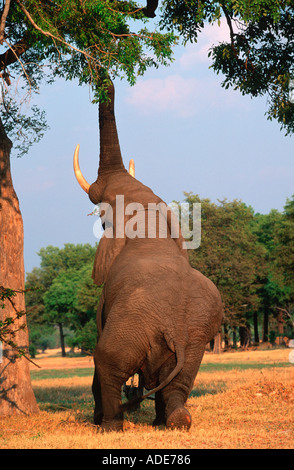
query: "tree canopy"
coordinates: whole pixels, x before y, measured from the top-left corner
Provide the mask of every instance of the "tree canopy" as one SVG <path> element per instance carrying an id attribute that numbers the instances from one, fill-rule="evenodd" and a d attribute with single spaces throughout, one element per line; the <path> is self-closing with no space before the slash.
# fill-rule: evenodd
<path id="1" fill-rule="evenodd" d="M 163 0 L 161 25 L 181 36 L 184 42 L 197 42 L 198 37 L 206 23 L 211 23 L 223 21 L 227 24 L 230 37 L 230 41 L 212 45 L 209 53 L 212 59 L 212 67 L 216 73 L 221 73 L 225 77 L 221 85 L 226 88 L 233 87 L 242 93 L 254 97 L 266 95 L 268 99 L 268 108 L 266 113 L 269 120 L 276 119 L 287 133 L 294 133 L 294 103 L 291 99 L 291 92 L 293 88 L 294 70 L 294 6 L 292 0 L 264 0 L 256 1 L 246 0 L 204 1 L 192 0 L 188 2 L 184 0 Z"/>
<path id="2" fill-rule="evenodd" d="M 22 143 L 19 148 L 20 154 L 24 153 L 32 143 L 40 138 L 46 128 L 44 112 L 33 106 L 25 113 L 21 111 L 21 104 L 29 99 L 33 93 L 37 93 L 41 82 L 53 83 L 57 76 L 69 80 L 76 79 L 79 84 L 87 84 L 91 87 L 93 103 L 107 98 L 106 90 L 110 78 L 124 77 L 133 85 L 137 76 L 144 73 L 147 67 L 168 63 L 172 56 L 172 46 L 175 42 L 175 35 L 148 29 L 146 24 L 152 12 L 132 1 L 106 0 L 43 0 L 36 2 L 32 0 L 6 0 L 2 5 L 0 28 L 0 43 L 4 49 L 0 56 L 0 73 L 2 81 L 2 96 L 1 107 L 3 124 L 12 139 L 19 139 Z M 13 83 L 18 89 L 11 92 Z M 135 20 L 140 20 L 140 26 L 135 25 Z"/>
<path id="3" fill-rule="evenodd" d="M 254 2 L 247 0 L 204 1 L 168 0 L 146 0 L 141 6 L 139 2 L 122 0 L 41 0 L 37 2 L 30 0 L 7 0 L 1 4 L 0 41 L 3 51 L 0 55 L 0 71 L 2 82 L 2 117 L 6 130 L 12 139 L 20 142 L 17 147 L 20 156 L 25 153 L 31 144 L 42 137 L 47 127 L 44 112 L 33 105 L 27 110 L 22 111 L 21 106 L 38 88 L 42 81 L 53 82 L 58 76 L 69 80 L 76 79 L 79 84 L 87 84 L 91 86 L 93 103 L 106 98 L 106 87 L 108 78 L 126 78 L 132 86 L 138 75 L 142 75 L 148 67 L 169 63 L 172 59 L 172 50 L 179 36 L 183 42 L 196 42 L 206 24 L 224 21 L 228 27 L 230 41 L 212 45 L 210 52 L 213 69 L 224 76 L 222 86 L 226 88 L 233 87 L 243 93 L 254 97 L 266 95 L 268 99 L 267 119 L 276 119 L 287 133 L 294 133 L 294 104 L 289 96 L 293 87 L 294 41 L 294 6 L 290 0 L 265 0 Z M 22 91 L 8 93 L 13 83 L 19 84 Z M 149 19 L 156 16 L 157 24 L 150 27 Z"/>

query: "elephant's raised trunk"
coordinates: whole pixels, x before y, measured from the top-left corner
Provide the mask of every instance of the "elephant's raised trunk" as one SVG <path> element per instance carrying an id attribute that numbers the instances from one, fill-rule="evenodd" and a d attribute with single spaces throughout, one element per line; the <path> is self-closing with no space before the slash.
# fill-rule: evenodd
<path id="1" fill-rule="evenodd" d="M 74 154 L 73 164 L 74 170 L 75 175 L 78 182 L 84 191 L 89 194 L 89 191 L 90 185 L 86 180 L 83 175 L 80 169 L 79 162 L 79 143 L 76 147 Z M 133 159 L 131 159 L 129 163 L 129 174 L 134 177 L 135 177 L 135 164 Z"/>
<path id="2" fill-rule="evenodd" d="M 116 124 L 114 109 L 114 97 L 115 93 L 113 84 L 111 83 L 108 88 L 108 94 L 109 100 L 106 102 L 100 102 L 99 107 L 99 119 L 100 141 L 100 150 L 99 171 L 98 175 L 107 171 L 112 171 L 121 169 L 125 169 L 122 158 Z"/>
<path id="3" fill-rule="evenodd" d="M 105 102 L 99 104 L 99 118 L 100 140 L 100 154 L 98 176 L 108 171 L 125 170 L 121 154 L 114 111 L 114 86 L 111 81 L 111 85 L 108 88 L 109 101 Z M 89 193 L 90 184 L 86 181 L 81 172 L 79 165 L 79 145 L 77 146 L 74 153 L 74 170 L 77 180 L 84 191 Z M 133 158 L 129 163 L 129 172 L 134 178 L 135 174 L 135 168 Z"/>

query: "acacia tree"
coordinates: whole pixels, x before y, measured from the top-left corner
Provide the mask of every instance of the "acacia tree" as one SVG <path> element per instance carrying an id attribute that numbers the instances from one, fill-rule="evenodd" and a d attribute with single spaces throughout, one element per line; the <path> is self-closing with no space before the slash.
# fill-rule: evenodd
<path id="1" fill-rule="evenodd" d="M 14 309 L 7 300 L 0 312 L 0 322 L 5 323 L 5 319 L 15 317 L 17 311 L 25 311 L 24 298 L 23 223 L 17 197 L 13 187 L 10 169 L 10 151 L 13 144 L 9 138 L 20 139 L 20 155 L 29 149 L 30 144 L 39 139 L 45 129 L 44 114 L 34 106 L 27 115 L 21 111 L 21 104 L 29 100 L 42 80 L 52 83 L 56 77 L 61 76 L 69 80 L 77 78 L 80 84 L 89 84 L 93 92 L 93 101 L 97 102 L 107 98 L 106 92 L 110 77 L 123 76 L 132 84 L 137 74 L 143 74 L 147 67 L 164 63 L 171 58 L 171 47 L 175 39 L 174 35 L 148 31 L 145 27 L 135 33 L 131 31 L 131 20 L 138 19 L 144 22 L 148 16 L 153 16 L 152 3 L 148 1 L 144 9 L 133 2 L 105 0 L 41 0 L 37 2 L 33 0 L 7 0 L 1 2 L 0 39 L 1 52 L 0 57 L 1 98 L 0 105 L 0 235 L 0 286 L 7 287 L 19 292 L 14 300 Z M 6 342 L 3 347 L 3 360 L 0 366 L 0 378 L 1 388 L 0 415 L 37 412 L 36 402 L 31 386 L 28 364 L 23 364 L 24 359 L 16 360 L 16 356 L 10 345 Z M 25 316 L 22 316 L 22 328 L 16 328 L 14 340 L 26 350 L 28 346 L 28 336 L 25 327 Z M 12 94 L 13 83 L 19 85 Z"/>

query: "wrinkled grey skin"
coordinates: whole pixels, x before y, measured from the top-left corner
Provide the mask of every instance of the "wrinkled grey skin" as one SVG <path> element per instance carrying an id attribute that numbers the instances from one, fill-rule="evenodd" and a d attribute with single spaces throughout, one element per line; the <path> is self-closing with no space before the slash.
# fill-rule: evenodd
<path id="1" fill-rule="evenodd" d="M 156 392 L 156 418 L 154 424 L 164 424 L 169 428 L 190 428 L 191 416 L 184 406 L 192 387 L 204 353 L 205 346 L 218 332 L 222 319 L 222 304 L 219 292 L 211 281 L 190 266 L 181 234 L 176 240 L 168 234 L 168 238 L 110 238 L 102 237 L 97 250 L 93 272 L 94 282 L 99 285 L 104 284 L 103 292 L 97 314 L 98 340 L 94 355 L 95 371 L 92 388 L 95 401 L 94 422 L 106 430 L 123 430 L 123 416 L 121 404 L 121 387 L 130 376 L 139 371 L 143 376 L 145 389 Z M 124 195 L 125 206 L 131 202 L 140 202 L 146 210 L 149 202 L 163 202 L 150 189 L 128 174 L 122 162 L 114 117 L 114 89 L 110 86 L 111 104 L 100 104 L 99 111 L 100 133 L 100 162 L 97 180 L 90 186 L 89 197 L 94 204 L 106 202 L 113 206 L 115 224 L 115 195 Z M 131 216 L 124 216 L 126 221 Z"/>

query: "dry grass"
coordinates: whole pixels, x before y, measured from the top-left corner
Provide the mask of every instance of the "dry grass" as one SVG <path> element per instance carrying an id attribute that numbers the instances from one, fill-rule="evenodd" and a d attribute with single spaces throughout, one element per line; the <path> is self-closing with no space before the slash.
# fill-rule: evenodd
<path id="1" fill-rule="evenodd" d="M 187 403 L 193 422 L 190 432 L 153 429 L 151 425 L 154 415 L 154 402 L 148 400 L 142 404 L 140 411 L 127 414 L 124 427 L 126 432 L 101 434 L 92 423 L 93 403 L 91 392 L 92 377 L 91 372 L 93 365 L 91 358 L 69 358 L 51 357 L 47 354 L 37 359 L 43 369 L 37 371 L 34 367 L 32 384 L 40 407 L 40 414 L 28 417 L 17 416 L 0 419 L 0 448 L 21 449 L 83 449 L 243 449 L 272 448 L 281 449 L 293 448 L 294 424 L 294 366 L 288 363 L 289 348 L 263 351 L 228 352 L 217 356 L 209 353 L 205 354 L 195 387 Z M 64 374 L 64 377 L 54 378 L 57 373 Z"/>

